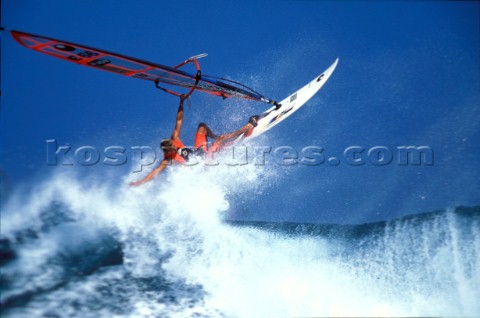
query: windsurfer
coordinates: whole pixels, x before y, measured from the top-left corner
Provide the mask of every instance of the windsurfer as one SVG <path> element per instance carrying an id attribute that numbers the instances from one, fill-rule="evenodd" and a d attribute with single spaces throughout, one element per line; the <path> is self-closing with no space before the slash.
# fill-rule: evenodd
<path id="1" fill-rule="evenodd" d="M 180 102 L 176 117 L 176 122 L 175 127 L 170 138 L 161 140 L 160 147 L 164 154 L 164 158 L 157 167 L 150 172 L 147 176 L 140 180 L 128 183 L 131 186 L 138 186 L 152 180 L 163 171 L 172 163 L 184 164 L 188 162 L 189 156 L 203 153 L 210 154 L 216 152 L 230 142 L 242 135 L 248 136 L 252 133 L 253 128 L 257 126 L 258 116 L 251 116 L 247 124 L 235 131 L 218 136 L 203 122 L 199 124 L 196 133 L 194 145 L 193 149 L 187 148 L 179 138 L 184 117 L 184 105 L 185 97 L 183 94 L 180 98 Z M 208 149 L 208 137 L 214 140 L 211 147 Z"/>

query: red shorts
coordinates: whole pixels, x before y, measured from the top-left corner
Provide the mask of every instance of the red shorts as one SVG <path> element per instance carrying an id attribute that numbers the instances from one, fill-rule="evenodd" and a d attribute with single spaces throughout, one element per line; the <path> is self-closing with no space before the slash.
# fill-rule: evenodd
<path id="1" fill-rule="evenodd" d="M 207 144 L 208 146 L 206 134 L 198 133 L 197 131 L 195 138 L 194 145 L 194 149 L 197 149 L 201 147 L 206 153 L 207 151 Z"/>
<path id="2" fill-rule="evenodd" d="M 220 149 L 220 145 L 215 141 L 213 143 L 210 148 L 211 149 L 208 149 L 208 145 L 207 138 L 206 134 L 200 133 L 197 132 L 195 138 L 194 145 L 194 149 L 197 149 L 201 147 L 204 151 L 205 153 L 210 152 L 216 152 Z"/>

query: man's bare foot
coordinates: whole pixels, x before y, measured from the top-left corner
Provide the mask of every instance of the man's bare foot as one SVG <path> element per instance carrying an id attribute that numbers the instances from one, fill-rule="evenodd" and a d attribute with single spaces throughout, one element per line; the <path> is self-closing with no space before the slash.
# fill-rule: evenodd
<path id="1" fill-rule="evenodd" d="M 259 117 L 258 115 L 253 115 L 255 116 L 251 116 L 249 119 L 248 123 L 250 123 L 253 127 L 257 127 L 258 123 Z"/>

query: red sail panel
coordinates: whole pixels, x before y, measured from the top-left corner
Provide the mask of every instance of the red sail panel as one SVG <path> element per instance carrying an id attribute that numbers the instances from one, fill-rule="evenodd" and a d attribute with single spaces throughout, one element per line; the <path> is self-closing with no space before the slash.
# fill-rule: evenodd
<path id="1" fill-rule="evenodd" d="M 216 96 L 220 96 L 224 98 L 232 97 L 236 97 L 253 100 L 265 101 L 264 97 L 243 85 L 228 84 L 218 80 L 214 80 L 207 77 L 202 78 L 197 82 L 195 75 L 167 66 L 114 53 L 86 46 L 64 41 L 17 31 L 10 31 L 15 40 L 27 48 L 77 64 L 122 75 L 185 88 L 199 90 Z"/>

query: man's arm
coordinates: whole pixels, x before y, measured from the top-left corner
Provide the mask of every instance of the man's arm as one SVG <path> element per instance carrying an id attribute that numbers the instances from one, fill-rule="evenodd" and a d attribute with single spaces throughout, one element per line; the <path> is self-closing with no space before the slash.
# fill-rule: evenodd
<path id="1" fill-rule="evenodd" d="M 129 185 L 132 186 L 138 186 L 147 182 L 153 179 L 165 169 L 170 163 L 170 161 L 166 159 L 164 159 L 159 165 L 158 167 L 153 170 L 144 178 L 140 180 L 134 182 L 130 182 Z"/>
<path id="2" fill-rule="evenodd" d="M 184 98 L 182 95 L 180 98 L 180 102 L 176 118 L 176 124 L 171 138 L 174 139 L 179 139 L 181 129 L 183 121 L 184 115 L 184 111 L 183 106 L 184 102 Z"/>

